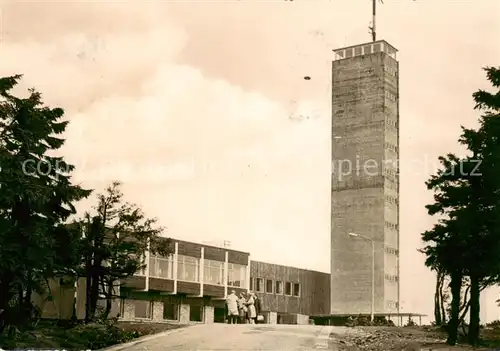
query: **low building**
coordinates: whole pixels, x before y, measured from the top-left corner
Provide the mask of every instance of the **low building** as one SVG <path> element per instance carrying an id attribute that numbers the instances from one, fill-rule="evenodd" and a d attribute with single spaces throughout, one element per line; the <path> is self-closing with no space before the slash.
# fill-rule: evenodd
<path id="1" fill-rule="evenodd" d="M 330 274 L 326 273 L 255 261 L 252 261 L 250 268 L 250 290 L 254 291 L 260 299 L 264 318 L 267 323 L 274 324 L 309 324 L 309 316 L 319 314 L 328 313 L 330 308 Z"/>
<path id="2" fill-rule="evenodd" d="M 120 293 L 122 298 L 119 316 L 126 320 L 178 321 L 182 323 L 193 322 L 211 323 L 220 318 L 219 304 L 224 309 L 223 301 L 230 290 L 234 290 L 238 293 L 242 291 L 247 292 L 249 288 L 250 262 L 250 254 L 244 252 L 178 240 L 172 239 L 175 248 L 173 255 L 166 257 L 146 256 L 147 266 L 145 270 L 124 281 Z"/>
<path id="3" fill-rule="evenodd" d="M 329 309 L 330 291 L 329 274 L 250 260 L 250 253 L 202 244 L 171 239 L 175 246 L 174 254 L 167 258 L 151 256 L 147 257 L 148 266 L 144 271 L 124 281 L 120 293 L 122 297 L 119 314 L 123 320 L 177 321 L 181 323 L 202 323 L 225 322 L 225 298 L 232 289 L 237 293 L 253 291 L 261 298 L 262 315 L 267 323 L 305 324 L 309 322 L 309 315 L 327 313 Z"/>
<path id="4" fill-rule="evenodd" d="M 212 323 L 225 321 L 225 298 L 233 289 L 238 294 L 242 292 L 255 292 L 261 300 L 261 309 L 266 323 L 304 324 L 309 322 L 309 316 L 328 313 L 330 304 L 330 274 L 250 260 L 250 253 L 181 240 L 171 239 L 174 246 L 174 253 L 168 257 L 158 257 L 146 253 L 146 269 L 123 281 L 118 294 L 122 297 L 113 304 L 110 317 L 118 316 L 122 320 L 141 321 L 192 323 Z M 70 315 L 73 302 L 76 298 L 76 318 L 84 318 L 85 308 L 85 279 L 79 279 L 77 286 L 64 286 L 64 296 L 64 304 L 69 306 L 61 306 L 62 301 L 43 304 L 43 318 L 59 318 Z M 59 292 L 63 287 L 54 287 L 50 290 Z M 35 297 L 36 302 L 45 301 L 43 297 Z"/>

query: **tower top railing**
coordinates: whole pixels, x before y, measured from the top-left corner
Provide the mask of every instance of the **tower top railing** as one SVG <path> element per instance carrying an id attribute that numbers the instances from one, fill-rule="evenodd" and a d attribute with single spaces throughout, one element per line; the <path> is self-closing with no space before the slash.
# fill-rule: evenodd
<path id="1" fill-rule="evenodd" d="M 383 52 L 397 61 L 397 54 L 398 50 L 384 40 L 378 40 L 378 41 L 361 44 L 358 45 L 345 47 L 333 50 L 334 52 L 334 61 L 359 56 L 372 54 L 374 53 Z"/>

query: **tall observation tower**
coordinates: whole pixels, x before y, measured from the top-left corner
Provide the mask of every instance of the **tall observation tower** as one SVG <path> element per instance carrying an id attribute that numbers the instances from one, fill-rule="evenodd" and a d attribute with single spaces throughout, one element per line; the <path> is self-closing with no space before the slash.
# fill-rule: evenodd
<path id="1" fill-rule="evenodd" d="M 399 146 L 399 71 L 395 48 L 384 40 L 375 40 L 373 20 L 373 42 L 336 49 L 332 71 L 332 187 L 331 242 L 331 314 L 387 314 L 399 312 L 399 177 L 398 172 Z"/>

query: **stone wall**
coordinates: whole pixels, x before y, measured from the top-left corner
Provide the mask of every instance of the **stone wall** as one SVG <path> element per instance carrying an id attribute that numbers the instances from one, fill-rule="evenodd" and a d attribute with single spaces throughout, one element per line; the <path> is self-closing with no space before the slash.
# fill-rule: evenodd
<path id="1" fill-rule="evenodd" d="M 215 323 L 214 322 L 214 307 L 212 306 L 204 306 L 203 316 L 204 320 L 204 323 L 209 324 Z"/>
<path id="2" fill-rule="evenodd" d="M 181 304 L 179 310 L 179 323 L 182 324 L 189 324 L 190 322 L 190 305 L 188 304 Z"/>
<path id="3" fill-rule="evenodd" d="M 133 303 L 133 301 L 125 299 L 122 303 L 123 303 L 123 314 L 121 317 L 122 319 L 127 321 L 136 319 L 135 318 L 135 307 Z"/>
<path id="4" fill-rule="evenodd" d="M 153 301 L 152 308 L 152 320 L 156 322 L 161 322 L 165 319 L 163 319 L 164 305 L 163 301 Z"/>

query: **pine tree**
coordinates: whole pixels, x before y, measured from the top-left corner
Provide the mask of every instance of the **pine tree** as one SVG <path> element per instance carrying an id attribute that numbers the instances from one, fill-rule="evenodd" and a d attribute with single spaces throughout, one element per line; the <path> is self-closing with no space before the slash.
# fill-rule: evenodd
<path id="1" fill-rule="evenodd" d="M 60 226 L 71 215 L 76 213 L 73 203 L 87 196 L 92 192 L 71 183 L 71 173 L 75 167 L 64 161 L 63 157 L 55 155 L 65 141 L 60 137 L 69 122 L 62 120 L 64 112 L 61 108 L 49 108 L 43 104 L 41 94 L 30 88 L 28 98 L 15 97 L 11 92 L 22 77 L 18 75 L 0 79 L 0 258 L 0 309 L 4 310 L 2 326 L 13 321 L 14 317 L 20 317 L 24 313 L 9 313 L 8 304 L 16 296 L 18 300 L 18 306 L 23 312 L 31 306 L 31 292 L 39 287 L 45 278 L 53 276 L 61 266 L 57 248 L 62 246 L 60 239 L 66 235 Z"/>
<path id="2" fill-rule="evenodd" d="M 431 231 L 423 233 L 422 240 L 428 244 L 423 251 L 427 256 L 426 264 L 431 267 L 438 267 L 451 276 L 452 304 L 448 343 L 452 344 L 456 343 L 460 304 L 460 293 L 463 277 L 470 277 L 470 311 L 469 344 L 476 345 L 479 339 L 479 300 L 481 290 L 499 281 L 500 267 L 500 180 L 500 120 L 500 90 L 494 94 L 483 91 L 479 91 L 473 94 L 477 109 L 483 111 L 479 128 L 475 130 L 462 127 L 462 134 L 459 141 L 470 154 L 461 158 L 451 154 L 440 158 L 442 168 L 426 183 L 428 188 L 434 191 L 434 203 L 426 207 L 430 215 L 439 215 L 443 217 Z M 497 90 L 500 86 L 500 71 L 495 68 L 485 68 L 488 79 Z"/>
<path id="3" fill-rule="evenodd" d="M 101 318 L 107 317 L 111 309 L 113 299 L 117 296 L 117 289 L 121 284 L 123 280 L 134 275 L 145 267 L 144 259 L 147 251 L 164 256 L 169 256 L 173 252 L 170 239 L 159 237 L 164 229 L 156 225 L 156 219 L 147 218 L 143 211 L 137 206 L 123 201 L 123 195 L 121 191 L 119 182 L 113 182 L 106 190 L 105 194 L 98 195 L 98 202 L 94 214 L 86 213 L 83 219 L 79 220 L 76 224 L 81 228 L 80 232 L 84 234 L 81 240 L 81 252 L 83 265 L 81 267 L 80 276 L 85 277 L 87 282 L 86 321 L 89 322 L 95 319 L 97 304 L 100 295 L 105 295 L 106 308 Z"/>

